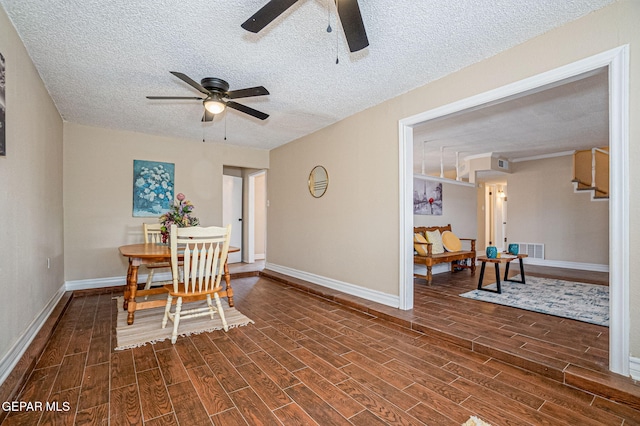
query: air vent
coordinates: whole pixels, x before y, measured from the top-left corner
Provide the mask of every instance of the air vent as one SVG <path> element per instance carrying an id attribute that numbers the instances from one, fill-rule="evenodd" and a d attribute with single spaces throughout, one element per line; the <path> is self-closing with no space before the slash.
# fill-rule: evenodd
<path id="1" fill-rule="evenodd" d="M 519 245 L 519 254 L 526 254 L 530 257 L 536 259 L 544 259 L 544 244 L 532 243 L 515 243 Z"/>
<path id="2" fill-rule="evenodd" d="M 498 159 L 498 167 L 504 169 L 508 169 L 509 167 L 508 161 L 500 159 Z"/>

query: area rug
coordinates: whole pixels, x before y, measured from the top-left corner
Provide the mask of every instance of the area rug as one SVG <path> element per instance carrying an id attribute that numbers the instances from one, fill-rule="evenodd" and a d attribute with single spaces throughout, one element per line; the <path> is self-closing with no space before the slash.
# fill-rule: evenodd
<path id="1" fill-rule="evenodd" d="M 478 418 L 479 417 L 471 416 L 466 422 L 461 425 L 464 426 L 491 426 L 490 424 Z"/>
<path id="2" fill-rule="evenodd" d="M 160 327 L 164 313 L 164 307 L 154 308 L 136 311 L 134 324 L 127 325 L 127 312 L 122 309 L 124 298 L 121 296 L 116 298 L 118 309 L 116 329 L 117 346 L 115 350 L 123 350 L 163 341 L 171 338 L 173 324 L 170 320 L 165 328 Z M 178 330 L 180 337 L 223 329 L 221 318 L 216 314 L 213 320 L 208 316 L 188 319 L 181 321 Z M 234 308 L 228 306 L 227 300 L 223 297 L 221 301 L 227 323 L 229 328 L 244 326 L 255 322 Z M 198 304 L 206 305 L 206 301 L 195 303 L 190 308 Z"/>
<path id="3" fill-rule="evenodd" d="M 604 326 L 609 326 L 609 286 L 573 282 L 555 279 L 526 276 L 526 284 L 517 283 L 506 281 L 501 281 L 502 293 L 498 294 L 481 290 L 475 290 L 459 295 L 467 298 L 509 306 Z M 482 287 L 496 290 L 495 283 Z M 519 275 L 512 279 L 520 279 Z"/>

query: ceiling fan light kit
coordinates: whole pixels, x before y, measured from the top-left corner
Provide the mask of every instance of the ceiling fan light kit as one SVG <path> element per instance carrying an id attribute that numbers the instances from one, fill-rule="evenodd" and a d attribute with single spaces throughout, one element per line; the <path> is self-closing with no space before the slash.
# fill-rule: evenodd
<path id="1" fill-rule="evenodd" d="M 202 93 L 206 97 L 163 96 L 147 96 L 147 99 L 158 100 L 199 100 L 203 101 L 204 113 L 201 121 L 206 122 L 213 121 L 215 114 L 221 113 L 228 107 L 262 120 L 264 120 L 270 116 L 265 113 L 231 100 L 232 99 L 254 97 L 258 96 L 269 95 L 268 90 L 262 86 L 258 86 L 244 89 L 230 91 L 228 83 L 224 80 L 217 78 L 209 77 L 203 78 L 199 84 L 183 73 L 171 71 L 172 74 Z"/>
<path id="2" fill-rule="evenodd" d="M 204 107 L 211 113 L 215 115 L 220 113 L 224 111 L 227 105 L 217 96 L 213 96 L 204 101 Z"/>
<path id="3" fill-rule="evenodd" d="M 228 107 L 262 120 L 267 119 L 269 115 L 234 101 L 232 99 L 269 95 L 267 89 L 262 86 L 230 91 L 228 83 L 224 80 L 212 77 L 204 77 L 199 84 L 183 73 L 171 71 L 172 74 L 202 93 L 205 97 L 163 96 L 147 96 L 148 99 L 157 100 L 199 100 L 203 102 L 204 111 L 201 122 L 211 122 L 217 114 L 224 112 Z M 369 45 L 357 0 L 334 0 L 338 16 L 341 22 L 350 51 L 355 52 L 363 49 Z M 271 0 L 240 26 L 246 30 L 256 34 L 297 2 L 299 0 Z M 331 32 L 330 24 L 326 31 Z M 336 57 L 336 63 L 340 62 Z"/>

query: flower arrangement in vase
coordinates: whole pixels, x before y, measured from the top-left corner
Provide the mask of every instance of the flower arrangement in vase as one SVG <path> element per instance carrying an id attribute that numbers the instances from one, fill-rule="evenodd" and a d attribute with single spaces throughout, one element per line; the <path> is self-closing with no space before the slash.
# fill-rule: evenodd
<path id="1" fill-rule="evenodd" d="M 194 208 L 193 204 L 189 201 L 188 201 L 183 193 L 178 193 L 174 202 L 169 211 L 160 216 L 159 220 L 162 226 L 161 225 L 162 242 L 167 244 L 169 236 L 170 228 L 172 224 L 176 224 L 179 227 L 187 227 L 199 225 L 199 219 L 191 215 Z"/>

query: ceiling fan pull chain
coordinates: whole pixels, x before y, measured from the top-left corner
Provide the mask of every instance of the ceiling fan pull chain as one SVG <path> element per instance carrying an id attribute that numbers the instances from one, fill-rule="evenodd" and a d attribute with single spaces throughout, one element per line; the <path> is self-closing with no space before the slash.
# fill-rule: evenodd
<path id="1" fill-rule="evenodd" d="M 224 121 L 224 139 L 226 142 L 227 138 L 227 118 L 226 120 L 227 114 L 225 114 Z"/>
<path id="2" fill-rule="evenodd" d="M 329 34 L 330 33 L 332 32 L 332 28 L 330 24 L 330 1 L 332 0 L 327 0 L 328 19 L 328 25 L 326 30 Z"/>

